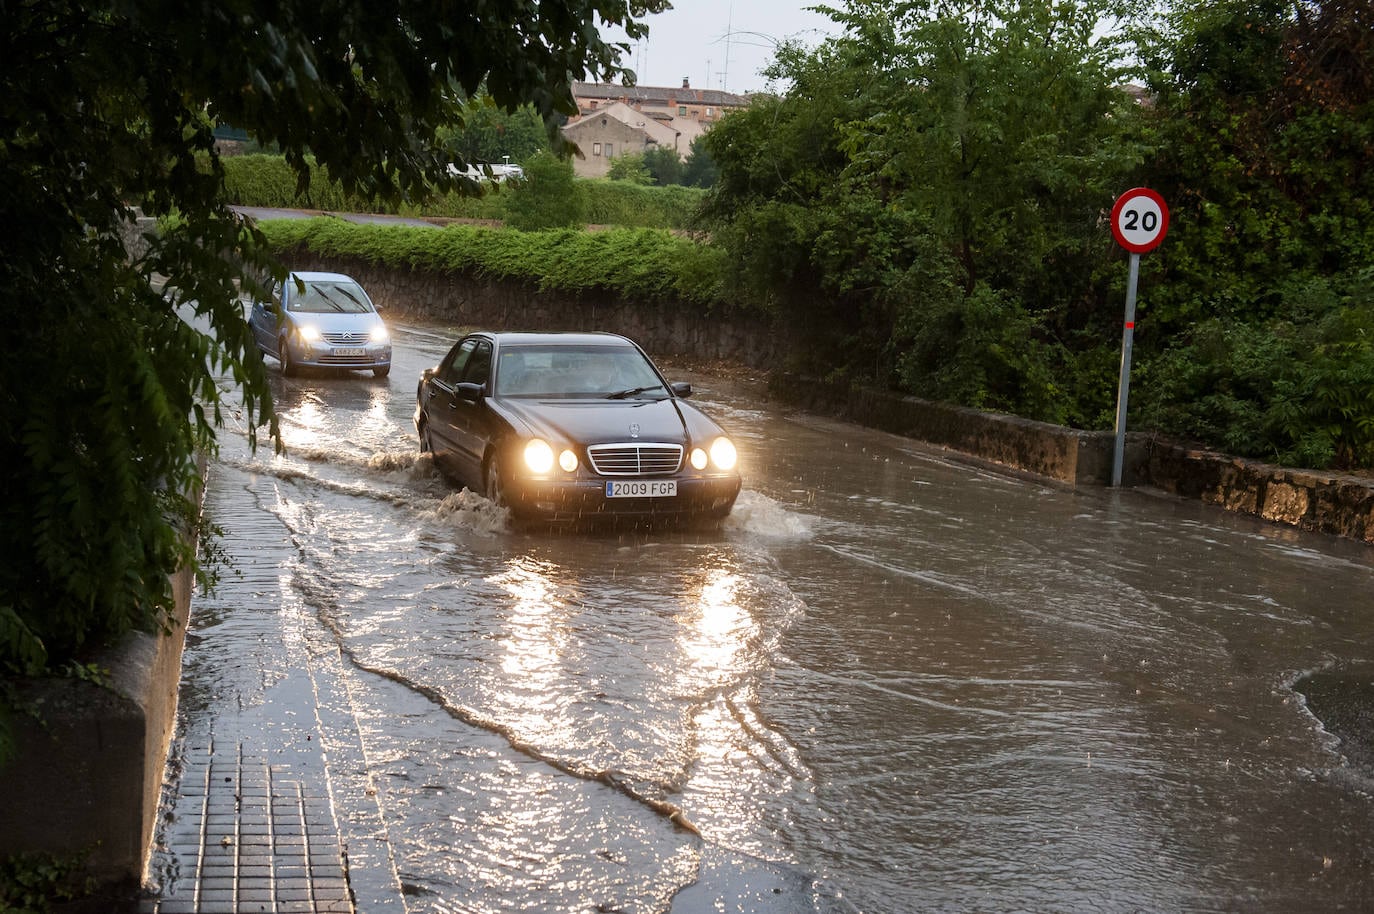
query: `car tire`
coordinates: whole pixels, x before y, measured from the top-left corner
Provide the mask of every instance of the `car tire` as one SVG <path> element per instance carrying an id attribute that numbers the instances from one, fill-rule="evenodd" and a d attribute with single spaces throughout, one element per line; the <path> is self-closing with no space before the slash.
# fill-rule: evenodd
<path id="1" fill-rule="evenodd" d="M 390 372 L 390 365 L 385 366 L 372 369 L 374 377 L 379 379 L 386 378 Z"/>
<path id="2" fill-rule="evenodd" d="M 502 482 L 499 462 L 495 456 L 489 459 L 484 476 L 484 482 L 485 494 L 488 500 L 498 507 L 507 507 L 507 495 Z"/>
<path id="3" fill-rule="evenodd" d="M 279 359 L 283 376 L 290 377 L 295 376 L 298 372 L 298 367 L 292 358 L 286 337 L 282 337 L 279 341 Z"/>
<path id="4" fill-rule="evenodd" d="M 433 449 L 429 436 L 429 432 L 427 424 L 422 424 L 418 430 L 419 448 L 420 453 L 425 454 L 433 454 Z"/>

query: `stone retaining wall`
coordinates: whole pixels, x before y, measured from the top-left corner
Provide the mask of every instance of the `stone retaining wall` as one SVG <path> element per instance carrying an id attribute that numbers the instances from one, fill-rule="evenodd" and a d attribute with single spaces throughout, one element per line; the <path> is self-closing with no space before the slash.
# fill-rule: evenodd
<path id="1" fill-rule="evenodd" d="M 1088 432 L 921 400 L 888 392 L 775 374 L 770 380 L 770 393 L 780 400 L 805 409 L 839 416 L 876 428 L 920 440 L 1019 471 L 1032 473 L 1072 485 L 1109 485 L 1115 438 L 1110 432 Z M 1374 544 L 1374 478 L 1285 468 L 1199 449 L 1151 436 L 1129 434 L 1123 464 L 1123 482 L 1128 485 L 1150 485 L 1178 495 L 1275 522 Z"/>

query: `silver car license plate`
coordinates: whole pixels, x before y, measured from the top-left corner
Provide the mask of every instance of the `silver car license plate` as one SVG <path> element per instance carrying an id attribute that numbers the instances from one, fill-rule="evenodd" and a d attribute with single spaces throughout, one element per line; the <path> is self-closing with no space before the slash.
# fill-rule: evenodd
<path id="1" fill-rule="evenodd" d="M 357 358 L 362 357 L 366 354 L 366 350 L 361 348 L 336 348 L 332 350 L 332 355 L 337 358 Z"/>

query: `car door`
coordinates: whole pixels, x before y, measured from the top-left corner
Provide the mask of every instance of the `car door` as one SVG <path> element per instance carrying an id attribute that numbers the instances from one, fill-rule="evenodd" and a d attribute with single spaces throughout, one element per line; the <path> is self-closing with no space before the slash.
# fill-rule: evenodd
<path id="1" fill-rule="evenodd" d="M 255 341 L 259 348 L 272 355 L 278 355 L 277 350 L 278 332 L 280 324 L 279 296 L 278 289 L 274 286 L 267 301 L 254 301 L 249 323 L 253 331 Z"/>
<path id="2" fill-rule="evenodd" d="M 462 417 L 459 411 L 458 385 L 462 378 L 464 370 L 479 342 L 478 338 L 468 338 L 453 347 L 424 386 L 422 407 L 434 459 L 442 471 L 464 479 L 463 466 L 464 462 L 460 457 L 459 421 Z"/>
<path id="3" fill-rule="evenodd" d="M 493 357 L 493 346 L 489 340 L 482 339 L 477 341 L 463 367 L 459 385 L 455 390 L 454 407 L 451 413 L 450 428 L 453 436 L 455 461 L 459 464 L 458 474 L 479 492 L 482 484 L 482 464 L 489 436 L 489 409 L 484 399 L 490 394 Z"/>

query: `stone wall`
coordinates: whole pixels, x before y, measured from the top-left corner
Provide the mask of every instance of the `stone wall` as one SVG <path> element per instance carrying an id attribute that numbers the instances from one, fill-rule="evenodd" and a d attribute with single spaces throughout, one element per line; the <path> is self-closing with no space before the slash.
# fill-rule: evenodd
<path id="1" fill-rule="evenodd" d="M 1339 473 L 1285 468 L 1156 439 L 1140 439 L 1147 460 L 1143 475 L 1148 483 L 1178 495 L 1275 522 L 1374 544 L 1374 477 L 1345 475 Z"/>
<path id="2" fill-rule="evenodd" d="M 1109 432 L 1088 432 L 926 401 L 889 392 L 818 381 L 775 373 L 770 380 L 770 394 L 803 409 L 835 415 L 869 426 L 916 439 L 1021 472 L 1028 472 L 1072 485 L 1110 485 L 1115 436 Z M 1123 484 L 1153 486 L 1178 495 L 1274 522 L 1374 544 L 1374 478 L 1285 468 L 1190 447 L 1153 436 L 1130 434 L 1123 462 Z"/>

